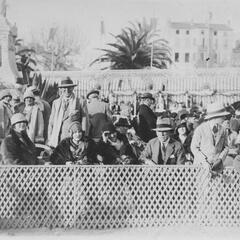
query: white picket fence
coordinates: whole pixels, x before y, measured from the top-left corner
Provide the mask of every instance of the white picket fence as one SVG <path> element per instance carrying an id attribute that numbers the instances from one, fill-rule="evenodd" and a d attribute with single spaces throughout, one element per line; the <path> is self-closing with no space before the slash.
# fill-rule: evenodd
<path id="1" fill-rule="evenodd" d="M 240 227 L 240 175 L 230 168 L 225 171 L 225 175 L 231 179 L 227 182 L 222 178 L 210 179 L 206 170 L 195 166 L 1 166 L 0 171 L 0 229 L 19 228 L 62 228 L 95 229 L 137 227 L 153 227 L 191 225 L 233 227 Z"/>

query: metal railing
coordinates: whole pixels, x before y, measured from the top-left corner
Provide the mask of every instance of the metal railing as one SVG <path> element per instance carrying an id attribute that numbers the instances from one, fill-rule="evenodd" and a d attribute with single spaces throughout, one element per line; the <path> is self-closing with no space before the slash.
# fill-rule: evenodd
<path id="1" fill-rule="evenodd" d="M 229 182 L 221 178 L 211 179 L 206 170 L 195 166 L 1 166 L 0 171 L 0 229 L 17 228 L 39 228 L 43 227 L 54 228 L 67 228 L 90 229 L 137 227 L 187 225 L 218 226 L 240 226 L 240 181 L 239 174 L 231 168 L 226 169 L 224 174 L 228 176 Z"/>

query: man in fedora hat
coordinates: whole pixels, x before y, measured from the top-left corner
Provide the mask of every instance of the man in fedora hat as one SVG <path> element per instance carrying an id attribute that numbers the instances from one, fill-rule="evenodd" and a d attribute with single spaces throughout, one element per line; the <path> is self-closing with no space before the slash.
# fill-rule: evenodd
<path id="1" fill-rule="evenodd" d="M 96 142 L 100 140 L 102 133 L 102 128 L 106 122 L 110 121 L 112 117 L 109 106 L 109 104 L 100 100 L 99 95 L 100 94 L 99 90 L 95 89 L 93 89 L 87 94 L 88 104 L 87 102 L 88 121 L 89 119 L 88 126 L 89 127 L 88 136 L 91 138 Z"/>
<path id="2" fill-rule="evenodd" d="M 208 105 L 206 109 L 207 113 L 205 117 L 205 122 L 204 122 L 196 128 L 192 138 L 191 149 L 194 156 L 194 164 L 201 165 L 209 169 L 214 172 L 222 172 L 223 168 L 223 162 L 227 156 L 228 150 L 228 142 L 226 129 L 222 125 L 225 119 L 229 114 L 225 109 L 223 104 L 215 102 Z"/>
<path id="3" fill-rule="evenodd" d="M 145 93 L 140 96 L 141 102 L 138 113 L 139 121 L 138 127 L 137 129 L 137 133 L 141 139 L 145 142 L 147 142 L 153 138 L 156 137 L 156 133 L 151 129 L 156 128 L 156 122 L 157 118 L 153 111 L 152 112 L 151 106 L 154 102 L 155 100 L 152 95 L 151 93 Z"/>
<path id="4" fill-rule="evenodd" d="M 56 147 L 60 141 L 68 136 L 68 128 L 70 123 L 74 121 L 78 121 L 82 123 L 82 127 L 83 131 L 86 131 L 86 115 L 84 111 L 79 98 L 75 96 L 73 92 L 75 85 L 71 79 L 68 77 L 62 80 L 59 89 L 61 91 L 60 98 L 53 101 L 52 109 L 51 114 L 49 119 L 48 132 L 48 146 Z"/>
<path id="5" fill-rule="evenodd" d="M 157 121 L 157 125 L 155 129 L 152 129 L 156 132 L 157 136 L 149 141 L 146 146 L 140 157 L 140 160 L 144 163 L 150 165 L 158 164 L 161 165 L 167 165 L 184 164 L 185 162 L 182 145 L 177 141 L 170 137 L 170 134 L 173 129 L 171 125 L 171 122 L 169 118 L 158 118 Z"/>

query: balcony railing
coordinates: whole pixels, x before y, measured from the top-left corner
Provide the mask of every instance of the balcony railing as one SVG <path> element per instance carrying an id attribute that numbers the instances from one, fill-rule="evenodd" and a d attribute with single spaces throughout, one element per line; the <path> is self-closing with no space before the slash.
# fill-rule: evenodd
<path id="1" fill-rule="evenodd" d="M 90 229 L 163 226 L 188 225 L 215 226 L 240 226 L 240 176 L 231 168 L 226 169 L 223 176 L 212 180 L 208 174 L 207 170 L 193 166 L 2 166 L 0 170 L 0 229 L 17 228 L 67 228 Z"/>

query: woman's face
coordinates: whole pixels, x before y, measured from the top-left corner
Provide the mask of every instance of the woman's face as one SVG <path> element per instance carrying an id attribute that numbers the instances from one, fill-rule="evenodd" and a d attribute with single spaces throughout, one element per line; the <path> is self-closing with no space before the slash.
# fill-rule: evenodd
<path id="1" fill-rule="evenodd" d="M 84 133 L 80 130 L 77 130 L 73 132 L 72 135 L 73 140 L 77 142 L 81 141 L 83 134 Z"/>
<path id="2" fill-rule="evenodd" d="M 24 132 L 22 131 L 26 131 L 27 125 L 27 123 L 25 122 L 19 122 L 14 125 L 14 130 L 19 133 Z"/>
<path id="3" fill-rule="evenodd" d="M 186 127 L 182 126 L 183 127 L 178 128 L 178 134 L 181 135 L 186 134 Z"/>
<path id="4" fill-rule="evenodd" d="M 26 106 L 30 106 L 34 104 L 34 99 L 30 97 L 26 97 L 28 98 L 25 98 L 25 102 Z"/>

